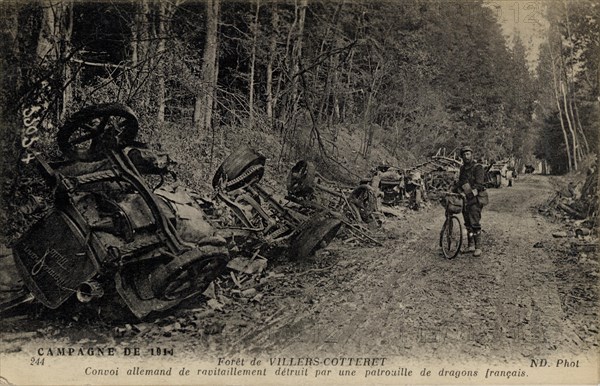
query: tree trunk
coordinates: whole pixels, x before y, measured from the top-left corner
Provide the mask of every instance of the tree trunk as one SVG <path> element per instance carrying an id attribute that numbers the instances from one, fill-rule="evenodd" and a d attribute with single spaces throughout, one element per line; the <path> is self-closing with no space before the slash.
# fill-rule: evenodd
<path id="1" fill-rule="evenodd" d="M 42 9 L 42 16 L 36 51 L 37 55 L 37 59 L 36 63 L 46 69 L 53 68 L 52 75 L 52 85 L 57 99 L 63 101 L 54 105 L 57 118 L 64 119 L 69 104 L 72 98 L 72 92 L 71 81 L 72 73 L 67 59 L 71 50 L 70 44 L 73 26 L 72 3 L 68 0 L 57 2 L 48 0 L 41 1 Z"/>
<path id="2" fill-rule="evenodd" d="M 149 52 L 149 28 L 148 23 L 150 11 L 148 0 L 140 0 L 136 24 L 137 24 L 136 29 L 138 30 L 137 47 L 138 60 L 142 62 L 142 65 L 145 69 L 146 65 L 145 62 L 147 61 Z"/>
<path id="3" fill-rule="evenodd" d="M 210 129 L 212 120 L 213 106 L 215 100 L 217 75 L 216 70 L 216 66 L 218 38 L 218 28 L 220 0 L 206 0 L 207 27 L 205 45 L 204 49 L 201 79 L 202 85 L 199 95 L 196 96 L 194 111 L 194 118 L 193 123 L 195 128 L 201 132 L 205 132 Z"/>
<path id="4" fill-rule="evenodd" d="M 302 54 L 304 43 L 304 28 L 305 24 L 306 10 L 308 6 L 308 0 L 300 0 L 299 16 L 298 25 L 298 29 L 296 43 L 292 55 L 294 63 L 292 72 L 294 81 L 293 80 L 294 89 L 292 94 L 294 102 L 293 110 L 295 114 L 297 107 L 297 82 L 300 71 L 301 62 L 302 58 Z"/>
<path id="5" fill-rule="evenodd" d="M 256 47 L 258 38 L 259 26 L 258 24 L 259 22 L 260 0 L 256 0 L 256 8 L 255 17 L 252 26 L 252 37 L 251 58 L 249 80 L 249 107 L 248 105 L 249 113 L 249 124 L 250 128 L 254 128 L 254 79 L 255 75 L 256 53 Z"/>
<path id="6" fill-rule="evenodd" d="M 37 48 L 38 63 L 45 65 L 55 62 L 60 56 L 59 48 L 53 43 L 59 40 L 56 26 L 56 18 L 60 19 L 60 11 L 57 7 L 57 5 L 53 5 L 51 1 L 47 0 L 41 1 L 42 7 L 42 24 L 39 33 Z"/>
<path id="7" fill-rule="evenodd" d="M 290 103 L 288 112 L 289 112 L 291 118 L 295 117 L 298 109 L 298 76 L 300 72 L 300 62 L 302 59 L 302 49 L 304 45 L 304 21 L 306 17 L 306 8 L 308 5 L 308 0 L 300 0 L 300 4 L 296 11 L 298 15 L 297 31 L 295 44 L 292 49 L 291 58 L 292 65 L 290 67 L 291 71 L 290 76 L 291 85 L 290 86 L 289 99 Z"/>
<path id="8" fill-rule="evenodd" d="M 364 135 L 362 149 L 362 156 L 368 159 L 370 152 L 370 148 L 372 140 L 372 125 L 369 124 L 369 120 L 370 112 L 372 104 L 373 97 L 373 93 L 369 92 L 367 99 L 367 101 L 363 118 Z"/>
<path id="9" fill-rule="evenodd" d="M 570 100 L 570 86 L 569 88 L 570 78 L 568 72 L 568 67 L 563 53 L 564 49 L 561 36 L 558 40 L 559 44 L 559 55 L 562 72 L 564 79 L 564 83 L 560 80 L 560 88 L 563 99 L 564 113 L 572 140 L 572 153 L 573 169 L 578 170 L 578 160 L 579 156 L 578 147 L 579 149 L 577 135 L 575 131 L 574 123 L 572 117 L 572 111 L 570 111 L 567 101 L 568 96 Z"/>
<path id="10" fill-rule="evenodd" d="M 266 94 L 267 103 L 266 110 L 267 116 L 270 122 L 271 126 L 273 126 L 274 111 L 276 100 L 273 94 L 273 62 L 276 57 L 277 41 L 277 34 L 279 27 L 279 20 L 278 7 L 276 3 L 271 5 L 272 13 L 272 21 L 271 25 L 272 29 L 270 38 L 269 49 L 269 57 L 267 65 Z"/>
<path id="11" fill-rule="evenodd" d="M 556 71 L 555 65 L 556 66 L 553 53 L 552 44 L 550 40 L 549 41 L 548 47 L 551 60 L 551 67 L 553 78 L 553 88 L 555 99 L 556 105 L 558 110 L 558 114 L 565 144 L 568 160 L 568 171 L 570 172 L 572 169 L 572 159 L 571 155 L 570 146 L 566 129 L 564 124 L 560 102 L 558 89 L 559 89 Z"/>
<path id="12" fill-rule="evenodd" d="M 62 105 L 60 118 L 63 122 L 69 112 L 69 107 L 72 101 L 73 91 L 73 77 L 76 76 L 73 72 L 68 58 L 72 52 L 71 40 L 73 29 L 73 4 L 70 2 L 63 3 L 64 10 L 62 13 L 64 18 L 63 25 L 64 25 L 61 52 L 61 57 L 63 65 L 63 79 Z"/>
<path id="13" fill-rule="evenodd" d="M 585 154 L 589 154 L 590 150 L 588 141 L 584 131 L 583 130 L 579 116 L 579 112 L 577 107 L 577 103 L 573 100 L 573 105 L 575 113 L 575 117 L 576 125 L 583 140 L 585 148 Z"/>
<path id="14" fill-rule="evenodd" d="M 576 134 L 579 133 L 584 143 L 585 150 L 585 154 L 589 153 L 589 145 L 585 134 L 582 129 L 577 108 L 575 97 L 572 91 L 574 87 L 575 70 L 573 64 L 575 57 L 574 46 L 573 42 L 569 40 L 569 47 L 571 59 L 569 62 L 570 75 L 567 82 L 568 86 L 569 104 L 569 108 Z M 571 32 L 569 14 L 569 4 L 566 0 L 564 1 L 565 11 L 565 23 L 567 38 L 571 40 L 572 36 Z M 580 153 L 584 153 L 582 148 Z"/>
<path id="15" fill-rule="evenodd" d="M 9 5 L 4 5 L 3 17 L 0 21 L 1 28 L 0 33 L 0 47 L 2 54 L 0 58 L 0 67 L 2 71 L 0 78 L 0 105 L 4 107 L 0 109 L 0 146 L 0 173 L 5 182 L 13 181 L 19 165 L 18 159 L 20 151 L 19 135 L 22 124 L 19 108 L 19 97 L 23 87 L 22 51 L 19 46 L 19 40 L 22 36 L 24 28 L 20 25 L 27 6 L 19 5 L 14 3 Z M 8 229 L 6 222 L 9 221 L 7 209 L 11 201 L 10 192 L 12 187 L 7 183 L 0 184 L 1 194 L 0 217 L 4 229 Z"/>
<path id="16" fill-rule="evenodd" d="M 318 91 L 323 81 L 323 77 L 325 80 L 325 86 L 321 94 L 321 98 L 318 102 L 318 107 L 316 115 L 316 119 L 319 124 L 322 120 L 321 117 L 327 101 L 329 98 L 329 85 L 331 72 L 328 68 L 324 76 L 321 76 L 322 67 L 323 67 L 324 60 L 319 59 L 314 70 L 315 75 L 313 78 L 313 90 Z M 341 10 L 343 3 L 340 3 L 335 10 L 331 20 L 327 26 L 321 42 L 319 52 L 316 58 L 323 58 L 327 50 L 332 51 L 334 50 L 333 38 L 330 37 L 333 27 L 336 23 L 338 15 Z M 330 53 L 328 60 L 331 64 L 331 55 Z"/>
<path id="17" fill-rule="evenodd" d="M 568 111 L 566 92 L 564 83 L 561 80 L 560 85 L 560 89 L 563 99 L 564 111 L 572 141 L 571 146 L 572 144 L 572 154 L 573 168 L 575 171 L 578 170 L 577 151 L 578 146 L 577 137 L 570 118 L 569 109 Z"/>
<path id="18" fill-rule="evenodd" d="M 375 94 L 377 93 L 378 85 L 378 80 L 380 67 L 380 63 L 378 63 L 372 75 L 373 76 L 373 80 L 369 88 L 365 110 L 363 118 L 363 124 L 365 132 L 363 142 L 363 146 L 362 153 L 365 158 L 368 159 L 370 155 L 371 147 L 374 133 L 373 130 L 373 125 L 369 123 L 369 120 Z"/>
<path id="19" fill-rule="evenodd" d="M 157 68 L 157 122 L 160 124 L 164 122 L 165 116 L 165 98 L 166 94 L 165 79 L 165 68 L 164 63 L 166 59 L 165 54 L 166 27 L 166 23 L 165 19 L 167 18 L 169 4 L 165 2 L 160 2 L 158 15 L 159 19 L 158 30 L 158 38 L 157 61 L 158 59 Z"/>
<path id="20" fill-rule="evenodd" d="M 140 22 L 141 8 L 142 8 L 140 3 L 136 1 L 134 15 L 132 23 L 131 32 L 130 48 L 131 52 L 131 65 L 133 69 L 137 66 L 139 59 L 139 55 L 138 50 L 140 39 L 141 29 L 142 23 Z"/>
<path id="21" fill-rule="evenodd" d="M 25 153 L 21 137 L 23 125 L 23 107 L 24 99 L 29 95 L 30 99 L 34 99 L 32 87 L 33 79 L 28 75 L 37 62 L 38 46 L 41 16 L 43 12 L 40 8 L 40 4 L 31 2 L 10 2 L 2 5 L 2 16 L 0 20 L 0 65 L 0 123 L 0 168 L 2 179 L 0 186 L 0 226 L 3 242 L 10 231 L 16 226 L 15 221 L 15 206 L 19 177 L 31 158 Z"/>
<path id="22" fill-rule="evenodd" d="M 298 8 L 296 5 L 295 9 L 293 21 L 287 32 L 284 54 L 282 61 L 285 63 L 282 70 L 282 73 L 278 78 L 275 93 L 275 102 L 279 102 L 279 96 L 282 95 L 282 99 L 281 106 L 277 115 L 278 121 L 275 126 L 276 126 L 282 134 L 285 126 L 287 124 L 289 107 L 290 105 L 289 101 L 292 99 L 289 92 L 282 94 L 282 89 L 284 86 L 284 76 L 290 83 L 289 89 L 292 88 L 291 84 L 294 79 L 292 71 L 293 63 L 293 55 L 291 54 L 293 42 L 293 36 L 298 20 Z M 287 69 L 287 73 L 283 73 L 283 69 Z"/>
<path id="23" fill-rule="evenodd" d="M 339 61 L 339 53 L 330 54 L 328 62 L 329 63 L 325 77 L 325 87 L 322 96 L 319 108 L 317 112 L 317 120 L 319 123 L 323 120 L 322 117 L 328 110 L 331 97 L 333 80 L 336 78 L 335 74 L 337 71 L 337 64 Z M 323 55 L 325 50 L 324 49 L 327 45 L 327 41 L 330 40 L 329 48 L 331 52 L 337 50 L 337 38 L 329 38 L 329 32 L 337 30 L 339 17 L 342 9 L 343 3 L 340 3 L 336 9 L 332 18 L 331 24 L 328 27 L 324 38 L 321 44 L 321 51 L 319 57 Z M 319 74 L 321 66 L 319 63 L 316 74 L 314 90 L 318 90 Z M 326 120 L 330 120 L 327 117 Z"/>
<path id="24" fill-rule="evenodd" d="M 288 40 L 291 44 L 291 52 L 289 55 L 289 67 L 288 78 L 290 83 L 288 88 L 287 97 L 287 102 L 282 115 L 283 124 L 287 125 L 290 119 L 292 119 L 296 116 L 298 104 L 298 76 L 300 72 L 300 63 L 302 55 L 304 26 L 306 11 L 308 0 L 300 0 L 300 4 L 296 6 L 295 13 L 295 18 L 292 27 L 288 36 Z M 296 36 L 293 41 L 292 36 Z"/>
<path id="25" fill-rule="evenodd" d="M 150 24 L 151 14 L 150 9 L 149 0 L 140 0 L 136 11 L 135 30 L 137 31 L 136 48 L 136 53 L 137 73 L 135 83 L 133 88 L 137 95 L 135 99 L 144 112 L 148 110 L 150 94 L 147 89 L 146 83 L 150 69 L 149 59 L 150 61 Z"/>
<path id="26" fill-rule="evenodd" d="M 581 161 L 585 154 L 584 150 L 579 142 L 583 139 L 585 139 L 585 136 L 581 130 L 579 130 L 580 124 L 578 121 L 573 108 L 575 102 L 573 94 L 569 89 L 567 89 L 568 103 L 568 109 L 573 127 L 574 133 L 577 139 L 577 147 L 579 159 Z"/>

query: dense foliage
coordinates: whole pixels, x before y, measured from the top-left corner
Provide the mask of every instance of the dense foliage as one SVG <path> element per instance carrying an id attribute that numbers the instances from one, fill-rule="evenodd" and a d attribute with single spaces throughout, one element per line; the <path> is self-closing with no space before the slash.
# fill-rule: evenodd
<path id="1" fill-rule="evenodd" d="M 600 129 L 600 39 L 600 29 L 598 23 L 600 19 L 600 3 L 588 0 L 579 1 L 559 1 L 546 3 L 546 17 L 549 22 L 546 38 L 540 49 L 540 56 L 537 69 L 536 90 L 537 98 L 533 124 L 538 128 L 540 140 L 537 149 L 537 157 L 548 160 L 555 172 L 561 172 L 577 170 L 579 164 L 590 154 L 597 154 Z"/>
<path id="2" fill-rule="evenodd" d="M 591 0 L 550 2 L 545 9 L 548 25 L 536 75 L 529 70 L 525 45 L 517 35 L 509 42 L 504 36 L 493 6 L 481 0 L 461 2 L 429 1 L 220 1 L 151 1 L 87 2 L 39 0 L 35 2 L 4 2 L 0 5 L 2 29 L 2 100 L 6 135 L 2 135 L 3 176 L 8 176 L 3 195 L 14 197 L 20 173 L 15 173 L 22 134 L 21 111 L 46 99 L 36 147 L 47 152 L 56 127 L 77 109 L 93 103 L 119 101 L 129 104 L 139 113 L 145 139 L 176 153 L 191 184 L 207 177 L 220 158 L 241 142 L 256 145 L 280 162 L 305 157 L 339 166 L 350 172 L 353 164 L 386 161 L 401 165 L 419 160 L 443 147 L 449 150 L 467 143 L 475 147 L 479 156 L 492 160 L 513 157 L 521 164 L 544 158 L 558 172 L 574 169 L 586 155 L 597 151 L 599 112 L 598 101 L 599 5 Z"/>

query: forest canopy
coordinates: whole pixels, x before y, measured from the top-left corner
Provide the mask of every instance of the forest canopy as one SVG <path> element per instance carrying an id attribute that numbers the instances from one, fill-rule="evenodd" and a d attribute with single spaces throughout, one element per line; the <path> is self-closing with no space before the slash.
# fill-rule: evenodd
<path id="1" fill-rule="evenodd" d="M 293 160 L 300 155 L 325 162 L 374 164 L 383 160 L 401 165 L 427 157 L 441 148 L 452 149 L 468 143 L 477 149 L 477 156 L 492 161 L 512 157 L 522 164 L 544 159 L 556 173 L 576 170 L 586 156 L 597 152 L 599 116 L 599 3 L 589 0 L 537 3 L 519 23 L 530 23 L 543 41 L 534 67 L 529 64 L 529 47 L 516 32 L 506 38 L 494 3 L 483 1 L 260 1 L 101 1 L 42 0 L 25 2 L 3 2 L 0 6 L 2 29 L 2 55 L 3 159 L 9 161 L 23 158 L 22 110 L 43 100 L 39 137 L 32 146 L 46 151 L 55 129 L 71 114 L 89 104 L 120 101 L 133 107 L 142 122 L 142 134 L 147 141 L 175 151 L 193 169 L 208 169 L 237 143 L 261 144 L 279 160 Z M 13 162 L 4 162 L 3 176 L 15 176 Z M 355 154 L 353 159 L 343 159 L 348 150 Z M 207 176 L 210 169 L 195 176 Z"/>

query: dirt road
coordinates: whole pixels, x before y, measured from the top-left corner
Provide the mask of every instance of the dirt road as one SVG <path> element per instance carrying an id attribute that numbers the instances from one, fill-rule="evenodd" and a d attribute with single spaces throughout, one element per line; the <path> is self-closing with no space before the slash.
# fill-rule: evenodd
<path id="1" fill-rule="evenodd" d="M 465 253 L 452 260 L 441 258 L 437 238 L 444 218 L 441 207 L 433 206 L 424 212 L 408 213 L 404 221 L 390 220 L 383 226 L 387 239 L 383 248 L 350 248 L 340 243 L 331 246 L 332 255 L 329 259 L 334 266 L 321 272 L 303 275 L 301 286 L 288 294 L 287 287 L 279 287 L 272 296 L 289 296 L 275 303 L 284 311 L 269 322 L 253 327 L 225 330 L 218 346 L 231 349 L 284 354 L 353 354 L 403 356 L 427 358 L 489 358 L 498 361 L 544 353 L 579 353 L 592 347 L 596 335 L 589 333 L 594 339 L 582 341 L 582 333 L 563 310 L 554 260 L 565 258 L 551 248 L 534 248 L 535 243 L 552 243 L 552 233 L 560 228 L 560 224 L 552 224 L 538 215 L 535 206 L 546 200 L 552 191 L 547 177 L 528 176 L 510 188 L 490 190 L 490 205 L 483 210 L 484 254 L 480 258 Z M 594 315 L 589 315 L 583 323 L 594 324 Z M 240 334 L 246 334 L 244 339 L 232 339 Z"/>
<path id="2" fill-rule="evenodd" d="M 438 235 L 444 218 L 442 207 L 434 204 L 420 212 L 406 212 L 404 218 L 388 219 L 378 233 L 385 246 L 377 247 L 357 246 L 339 241 L 333 243 L 312 262 L 276 262 L 270 266 L 275 278 L 261 289 L 262 297 L 259 302 L 233 298 L 220 312 L 206 309 L 182 310 L 178 315 L 151 323 L 118 326 L 61 319 L 48 321 L 13 319 L 5 320 L 2 329 L 9 344 L 3 344 L 3 350 L 25 351 L 45 340 L 65 340 L 76 343 L 146 344 L 176 346 L 178 350 L 217 356 L 225 353 L 295 355 L 357 354 L 373 356 L 395 356 L 436 360 L 489 359 L 497 363 L 543 354 L 591 354 L 597 350 L 597 286 L 585 294 L 573 295 L 574 283 L 588 283 L 597 281 L 597 265 L 562 264 L 569 259 L 565 250 L 551 235 L 563 226 L 538 215 L 535 207 L 548 198 L 552 192 L 548 177 L 526 176 L 518 181 L 513 188 L 490 189 L 490 204 L 482 214 L 484 255 L 461 254 L 453 260 L 446 260 L 439 254 Z"/>

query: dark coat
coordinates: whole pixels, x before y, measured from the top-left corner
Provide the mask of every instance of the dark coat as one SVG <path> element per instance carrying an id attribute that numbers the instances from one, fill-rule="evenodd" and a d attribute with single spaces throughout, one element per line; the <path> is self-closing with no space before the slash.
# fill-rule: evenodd
<path id="1" fill-rule="evenodd" d="M 472 163 L 462 165 L 460 171 L 457 186 L 460 192 L 462 186 L 468 182 L 471 187 L 471 189 L 475 189 L 482 193 L 485 189 L 484 182 L 484 169 L 482 165 L 475 162 L 470 162 Z M 477 202 L 477 199 L 471 194 L 467 194 L 467 206 Z"/>

